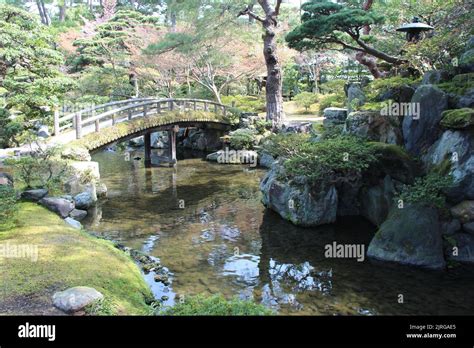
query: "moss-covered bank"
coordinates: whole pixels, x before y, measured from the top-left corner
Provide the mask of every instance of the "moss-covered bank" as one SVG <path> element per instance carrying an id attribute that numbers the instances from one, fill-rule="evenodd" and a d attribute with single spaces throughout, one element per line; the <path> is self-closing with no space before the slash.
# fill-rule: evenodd
<path id="1" fill-rule="evenodd" d="M 20 203 L 14 219 L 14 227 L 0 232 L 0 245 L 7 246 L 29 245 L 38 248 L 38 257 L 36 263 L 30 258 L 0 258 L 0 283 L 2 287 L 0 294 L 0 314 L 61 314 L 52 305 L 51 296 L 56 292 L 75 286 L 90 286 L 101 292 L 112 306 L 112 314 L 134 315 L 147 314 L 151 311 L 146 303 L 152 295 L 139 270 L 130 257 L 116 248 L 110 243 L 69 227 L 59 217 L 40 206 L 33 203 Z"/>

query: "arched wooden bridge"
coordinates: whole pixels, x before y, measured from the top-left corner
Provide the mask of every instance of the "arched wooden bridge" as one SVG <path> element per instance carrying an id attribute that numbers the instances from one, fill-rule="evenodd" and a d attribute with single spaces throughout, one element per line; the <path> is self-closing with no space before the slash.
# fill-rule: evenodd
<path id="1" fill-rule="evenodd" d="M 114 142 L 137 136 L 144 135 L 145 143 L 145 164 L 151 164 L 151 133 L 157 130 L 168 130 L 170 143 L 170 151 L 171 163 L 176 163 L 176 134 L 180 126 L 201 126 L 205 124 L 219 125 L 226 128 L 230 127 L 229 115 L 231 107 L 208 100 L 192 99 L 172 99 L 138 98 L 112 102 L 75 112 L 63 115 L 57 111 L 54 115 L 54 142 L 65 144 L 74 141 L 79 141 L 91 151 Z M 124 128 L 118 125 L 123 124 Z"/>

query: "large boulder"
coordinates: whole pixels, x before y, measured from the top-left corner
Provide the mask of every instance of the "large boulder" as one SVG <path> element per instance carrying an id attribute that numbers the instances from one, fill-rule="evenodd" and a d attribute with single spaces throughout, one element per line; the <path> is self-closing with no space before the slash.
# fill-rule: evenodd
<path id="1" fill-rule="evenodd" d="M 260 166 L 265 168 L 270 169 L 275 161 L 275 159 L 273 156 L 266 152 L 264 152 L 260 155 L 259 156 L 259 162 Z"/>
<path id="2" fill-rule="evenodd" d="M 451 213 L 453 217 L 459 219 L 460 222 L 464 224 L 474 220 L 474 201 L 470 200 L 472 201 L 464 201 L 451 208 Z"/>
<path id="3" fill-rule="evenodd" d="M 86 148 L 80 147 L 75 147 L 71 146 L 66 148 L 62 151 L 61 156 L 62 158 L 71 160 L 76 161 L 91 161 L 91 157 L 89 152 Z"/>
<path id="4" fill-rule="evenodd" d="M 278 213 L 283 218 L 290 221 L 296 225 L 308 227 L 332 223 L 336 221 L 338 202 L 338 197 L 336 189 L 333 185 L 324 185 L 316 190 L 307 183 L 298 183 L 293 182 L 287 183 L 279 180 L 279 175 L 283 169 L 278 163 L 275 163 L 272 168 L 262 180 L 260 186 L 263 196 L 262 200 L 264 205 Z"/>
<path id="5" fill-rule="evenodd" d="M 429 85 L 438 84 L 444 82 L 445 82 L 451 79 L 451 74 L 445 70 L 430 70 L 432 71 L 427 71 L 423 76 L 422 81 L 422 85 Z"/>
<path id="6" fill-rule="evenodd" d="M 69 213 L 75 208 L 74 203 L 73 203 L 68 200 L 63 198 L 53 197 L 45 197 L 39 201 L 39 203 L 47 208 L 52 211 L 58 214 L 63 218 L 64 218 L 68 217 Z"/>
<path id="7" fill-rule="evenodd" d="M 84 209 L 86 210 L 93 206 L 97 200 L 96 190 L 95 189 L 95 185 L 91 185 L 90 184 L 89 189 L 74 196 L 75 207 L 79 209 Z"/>
<path id="8" fill-rule="evenodd" d="M 183 146 L 194 150 L 205 151 L 215 151 L 219 150 L 222 146 L 222 142 L 220 138 L 224 135 L 223 131 L 215 129 L 194 129 L 189 132 L 188 137 L 183 140 Z"/>
<path id="9" fill-rule="evenodd" d="M 436 168 L 445 174 L 451 173 L 453 179 L 453 186 L 445 191 L 447 195 L 453 202 L 459 202 L 465 199 L 474 199 L 474 134 L 470 131 L 461 131 L 447 130 L 442 135 L 440 139 L 431 147 L 426 155 L 422 157 L 424 163 L 428 170 Z"/>
<path id="10" fill-rule="evenodd" d="M 343 108 L 329 107 L 331 108 L 328 108 L 324 109 L 324 119 L 323 123 L 324 127 L 327 127 L 340 124 L 344 124 L 347 118 L 347 109 Z"/>
<path id="11" fill-rule="evenodd" d="M 361 84 L 356 82 L 357 83 L 350 83 L 347 87 L 347 95 L 348 115 L 352 112 L 354 108 L 359 107 L 365 104 L 366 100 L 366 97 L 362 87 Z"/>
<path id="12" fill-rule="evenodd" d="M 474 235 L 466 233 L 457 233 L 449 238 L 454 242 L 454 245 L 448 245 L 445 252 L 446 254 L 446 259 L 459 262 L 466 262 L 470 263 L 474 262 Z"/>
<path id="13" fill-rule="evenodd" d="M 403 122 L 403 136 L 406 149 L 411 153 L 415 155 L 419 155 L 429 148 L 436 140 L 439 136 L 440 130 L 439 123 L 442 117 L 442 112 L 448 108 L 448 98 L 446 94 L 438 88 L 432 85 L 421 85 L 416 91 L 411 101 L 419 106 L 419 115 L 415 116 L 405 116 Z"/>
<path id="14" fill-rule="evenodd" d="M 360 192 L 360 214 L 376 226 L 380 226 L 385 221 L 392 206 L 395 193 L 395 189 L 394 184 L 390 176 L 387 175 L 378 185 L 363 188 Z"/>
<path id="15" fill-rule="evenodd" d="M 52 300 L 54 305 L 58 308 L 67 313 L 72 313 L 77 312 L 83 310 L 87 306 L 95 302 L 103 299 L 105 297 L 99 292 L 93 288 L 81 286 L 77 286 L 66 290 L 61 292 L 56 292 L 53 296 Z"/>
<path id="16" fill-rule="evenodd" d="M 168 134 L 167 132 L 155 132 L 151 134 L 151 146 L 152 148 L 161 149 L 168 148 L 169 139 Z"/>
<path id="17" fill-rule="evenodd" d="M 14 181 L 13 177 L 9 174 L 4 172 L 0 172 L 0 185 L 10 186 L 13 187 Z"/>
<path id="18" fill-rule="evenodd" d="M 459 66 L 462 72 L 467 73 L 474 72 L 474 48 L 471 48 L 462 54 L 459 59 Z"/>
<path id="19" fill-rule="evenodd" d="M 45 197 L 48 193 L 48 190 L 46 189 L 33 189 L 31 190 L 27 190 L 21 193 L 21 198 L 25 200 L 34 201 L 38 201 Z"/>
<path id="20" fill-rule="evenodd" d="M 67 217 L 65 220 L 66 223 L 72 227 L 76 229 L 81 230 L 82 228 L 82 226 L 80 222 L 70 217 Z"/>
<path id="21" fill-rule="evenodd" d="M 292 134 L 299 133 L 306 134 L 310 133 L 313 129 L 312 124 L 311 122 L 301 121 L 291 121 L 291 122 L 284 124 L 283 125 L 281 131 L 283 133 L 294 133 Z"/>
<path id="22" fill-rule="evenodd" d="M 398 119 L 397 117 L 385 116 L 380 115 L 380 112 L 374 111 L 359 111 L 357 112 L 350 113 L 345 123 L 343 132 L 347 134 L 351 134 L 366 138 L 369 140 L 391 144 L 402 144 L 403 140 Z"/>
<path id="23" fill-rule="evenodd" d="M 132 147 L 143 147 L 144 145 L 144 138 L 145 137 L 141 136 L 129 140 L 128 145 Z"/>
<path id="24" fill-rule="evenodd" d="M 450 106 L 452 105 L 454 109 L 470 108 L 474 108 L 474 88 L 470 88 L 461 95 L 451 94 L 450 95 Z"/>
<path id="25" fill-rule="evenodd" d="M 225 151 L 220 149 L 219 151 L 209 154 L 205 157 L 207 161 L 216 162 L 220 164 L 246 164 L 250 165 L 254 167 L 258 165 L 258 152 L 251 150 L 229 150 Z"/>
<path id="26" fill-rule="evenodd" d="M 74 211 L 73 209 L 69 215 L 69 217 L 77 221 L 82 221 L 88 214 L 88 212 L 84 210 L 74 209 Z"/>
<path id="27" fill-rule="evenodd" d="M 65 192 L 70 195 L 74 196 L 84 192 L 89 192 L 92 196 L 94 202 L 98 201 L 97 192 L 97 188 L 99 187 L 101 196 L 106 195 L 106 187 L 100 183 L 100 175 L 98 162 L 88 161 L 90 162 L 78 162 L 70 162 L 71 174 L 64 186 Z M 103 191 L 105 188 L 105 194 Z"/>
<path id="28" fill-rule="evenodd" d="M 422 167 L 400 146 L 378 142 L 374 142 L 369 144 L 371 145 L 378 158 L 377 163 L 370 168 L 369 173 L 379 178 L 388 175 L 395 180 L 405 184 L 412 184 L 415 177 L 422 174 Z"/>
<path id="29" fill-rule="evenodd" d="M 444 268 L 445 264 L 441 234 L 439 229 L 438 214 L 436 209 L 422 206 L 409 205 L 402 209 L 396 207 L 391 210 L 388 218 L 380 227 L 378 231 L 370 243 L 367 254 L 368 256 L 379 260 L 396 262 L 398 263 L 419 266 L 436 269 Z"/>
<path id="30" fill-rule="evenodd" d="M 375 101 L 379 102 L 391 100 L 397 103 L 406 103 L 410 102 L 415 92 L 415 88 L 411 86 L 407 85 L 403 85 L 391 88 L 385 91 L 376 97 Z"/>

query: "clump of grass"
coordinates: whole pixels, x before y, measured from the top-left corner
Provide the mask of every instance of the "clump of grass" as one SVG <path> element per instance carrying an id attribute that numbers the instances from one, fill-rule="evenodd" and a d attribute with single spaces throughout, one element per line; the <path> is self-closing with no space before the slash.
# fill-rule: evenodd
<path id="1" fill-rule="evenodd" d="M 271 310 L 260 304 L 257 304 L 251 301 L 246 301 L 237 299 L 227 300 L 221 295 L 215 295 L 207 297 L 200 295 L 186 297 L 183 303 L 178 303 L 172 307 L 162 309 L 157 313 L 161 315 L 188 316 L 262 316 L 275 314 Z"/>

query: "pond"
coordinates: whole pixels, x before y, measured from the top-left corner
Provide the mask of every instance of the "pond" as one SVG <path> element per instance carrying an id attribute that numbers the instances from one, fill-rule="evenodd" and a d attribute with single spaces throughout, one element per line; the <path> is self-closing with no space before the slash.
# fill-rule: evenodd
<path id="1" fill-rule="evenodd" d="M 464 266 L 448 271 L 433 271 L 381 263 L 366 259 L 362 262 L 352 259 L 325 258 L 325 245 L 334 243 L 364 244 L 366 250 L 376 228 L 362 218 L 345 218 L 336 224 L 312 228 L 297 228 L 260 204 L 259 182 L 265 171 L 244 166 L 220 165 L 204 161 L 202 156 L 181 154 L 177 168 L 161 166 L 145 169 L 143 161 L 132 158 L 145 156 L 141 150 L 133 150 L 129 160 L 120 150 L 116 152 L 103 151 L 94 155 L 92 159 L 100 163 L 101 175 L 108 188 L 108 199 L 97 206 L 85 224 L 87 229 L 158 258 L 171 273 L 169 286 L 154 281 L 152 274 L 144 275 L 156 298 L 166 297 L 165 305 L 171 305 L 182 296 L 201 294 L 208 295 L 220 293 L 228 298 L 237 297 L 262 303 L 284 315 L 409 315 L 472 314 L 474 310 L 474 268 Z M 159 162 L 162 151 L 154 150 L 153 161 Z M 402 294 L 404 303 L 399 302 Z"/>

